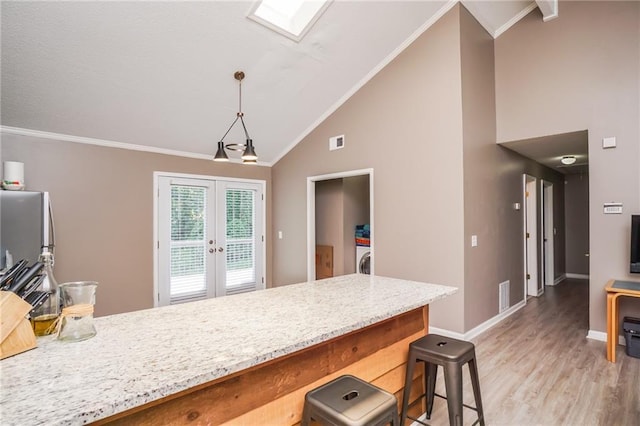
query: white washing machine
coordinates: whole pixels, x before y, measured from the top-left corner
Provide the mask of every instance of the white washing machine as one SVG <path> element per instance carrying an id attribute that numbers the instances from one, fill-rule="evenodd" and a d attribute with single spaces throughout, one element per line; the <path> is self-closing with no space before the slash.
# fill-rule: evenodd
<path id="1" fill-rule="evenodd" d="M 363 274 L 370 274 L 371 268 L 371 248 L 362 246 L 356 246 L 356 273 Z"/>

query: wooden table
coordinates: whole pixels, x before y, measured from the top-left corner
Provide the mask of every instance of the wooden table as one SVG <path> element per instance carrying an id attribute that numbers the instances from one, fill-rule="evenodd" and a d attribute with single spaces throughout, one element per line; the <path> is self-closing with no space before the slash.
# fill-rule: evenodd
<path id="1" fill-rule="evenodd" d="M 609 280 L 605 287 L 607 294 L 607 360 L 614 363 L 616 362 L 616 349 L 618 342 L 619 334 L 618 301 L 619 297 L 626 296 L 631 297 L 640 298 L 640 282 L 613 280 Z"/>

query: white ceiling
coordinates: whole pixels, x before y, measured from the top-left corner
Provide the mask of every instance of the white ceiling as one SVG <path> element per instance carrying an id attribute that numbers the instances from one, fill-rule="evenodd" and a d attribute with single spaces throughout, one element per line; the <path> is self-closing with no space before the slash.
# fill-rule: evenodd
<path id="1" fill-rule="evenodd" d="M 588 130 L 579 131 L 502 143 L 500 145 L 514 151 L 543 165 L 553 169 L 563 174 L 571 174 L 588 173 Z M 561 163 L 561 157 L 568 155 L 576 157 L 576 162 L 571 165 L 565 165 Z"/>
<path id="2" fill-rule="evenodd" d="M 454 5 L 456 1 L 343 1 L 335 0 L 299 44 L 245 18 L 254 3 L 248 1 L 30 2 L 1 2 L 1 123 L 5 132 L 29 134 L 72 140 L 204 158 L 212 158 L 216 145 L 234 118 L 238 107 L 238 87 L 233 75 L 236 70 L 244 70 L 242 109 L 261 164 L 272 165 L 421 33 Z M 537 6 L 533 1 L 462 1 L 489 33 L 496 37 Z M 243 142 L 244 138 L 239 132 L 232 132 L 225 142 Z"/>

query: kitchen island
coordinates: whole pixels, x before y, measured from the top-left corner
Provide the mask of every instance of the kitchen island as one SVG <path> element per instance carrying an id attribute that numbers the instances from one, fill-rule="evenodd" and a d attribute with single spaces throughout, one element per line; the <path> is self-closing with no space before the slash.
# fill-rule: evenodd
<path id="1" fill-rule="evenodd" d="M 38 348 L 1 361 L 0 423 L 4 425 L 109 423 L 136 424 L 266 424 L 289 425 L 299 422 L 305 392 L 342 374 L 351 373 L 397 394 L 402 391 L 408 344 L 428 331 L 428 304 L 458 291 L 452 287 L 366 275 L 349 275 L 340 277 L 280 287 L 250 293 L 96 318 L 97 336 L 83 342 L 63 343 L 50 336 L 38 339 Z"/>

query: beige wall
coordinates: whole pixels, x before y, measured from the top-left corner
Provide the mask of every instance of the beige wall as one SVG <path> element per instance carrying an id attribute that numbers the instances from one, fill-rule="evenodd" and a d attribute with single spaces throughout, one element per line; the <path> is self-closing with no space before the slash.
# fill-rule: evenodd
<path id="1" fill-rule="evenodd" d="M 19 161 L 25 163 L 25 179 L 29 190 L 50 191 L 55 218 L 56 236 L 56 256 L 55 275 L 59 282 L 79 280 L 95 280 L 100 283 L 97 292 L 96 315 L 104 315 L 153 307 L 153 172 L 158 171 L 217 176 L 238 177 L 265 180 L 267 184 L 265 197 L 267 216 L 266 232 L 267 250 L 267 283 L 271 282 L 271 251 L 269 247 L 271 224 L 270 208 L 271 202 L 270 167 L 250 167 L 232 164 L 217 164 L 210 161 L 41 139 L 3 133 L 0 153 L 3 161 Z"/>
<path id="2" fill-rule="evenodd" d="M 589 275 L 589 258 L 584 255 L 589 252 L 589 174 L 573 174 L 565 176 L 565 204 L 566 242 L 566 273 Z"/>
<path id="3" fill-rule="evenodd" d="M 587 129 L 589 133 L 590 295 L 589 329 L 602 332 L 606 330 L 606 297 L 602 289 L 608 279 L 638 279 L 628 273 L 630 213 L 640 211 L 640 130 L 638 118 L 640 114 L 640 2 L 574 2 L 562 1 L 559 5 L 559 18 L 543 23 L 538 12 L 534 11 L 498 38 L 495 43 L 497 135 L 498 142 L 522 139 Z M 603 215 L 603 202 L 620 201 L 625 206 L 623 215 Z M 640 316 L 640 306 L 624 300 L 622 312 Z M 602 138 L 612 136 L 617 138 L 617 149 L 602 150 Z"/>
<path id="4" fill-rule="evenodd" d="M 458 12 L 456 8 L 436 23 L 275 165 L 272 170 L 274 231 L 283 230 L 284 239 L 274 241 L 274 283 L 287 284 L 306 280 L 306 177 L 336 172 L 368 168 L 374 168 L 374 194 L 375 272 L 379 275 L 419 280 L 455 286 L 462 290 L 456 295 L 432 305 L 432 324 L 456 331 L 463 330 L 463 207 L 462 132 Z M 345 133 L 345 148 L 328 152 L 328 137 Z"/>
<path id="5" fill-rule="evenodd" d="M 510 281 L 510 307 L 516 304 L 525 298 L 524 283 L 523 219 L 524 209 L 514 211 L 513 204 L 522 201 L 522 174 L 526 173 L 555 183 L 554 188 L 562 189 L 562 176 L 557 173 L 496 144 L 496 128 L 494 78 L 494 40 L 463 6 L 460 15 L 461 30 L 462 88 L 464 165 L 465 289 L 465 330 L 467 331 L 498 314 L 499 306 L 498 291 L 500 282 Z M 478 236 L 478 247 L 471 247 L 471 235 Z M 563 212 L 561 203 L 556 211 Z"/>
<path id="6" fill-rule="evenodd" d="M 498 284 L 508 279 L 511 283 L 511 305 L 524 298 L 522 212 L 511 209 L 514 202 L 522 202 L 522 174 L 526 173 L 558 183 L 562 181 L 561 175 L 496 144 L 492 39 L 464 9 L 457 6 L 435 24 L 278 163 L 273 168 L 274 200 L 274 230 L 284 230 L 289 237 L 274 243 L 274 276 L 277 283 L 285 284 L 305 280 L 306 214 L 306 176 L 370 167 L 374 168 L 375 269 L 377 274 L 452 285 L 461 289 L 456 296 L 434 304 L 431 310 L 432 325 L 457 332 L 465 332 L 498 314 Z M 331 136 L 345 133 L 346 145 L 343 150 L 328 152 L 326 140 Z M 557 227 L 562 225 L 563 209 L 561 201 L 556 201 Z M 480 246 L 470 249 L 471 234 L 479 235 Z M 563 274 L 564 258 L 560 253 L 556 266 Z M 563 200 L 562 186 L 557 184 L 557 200 Z"/>

